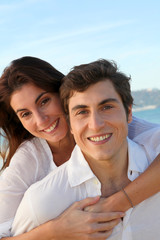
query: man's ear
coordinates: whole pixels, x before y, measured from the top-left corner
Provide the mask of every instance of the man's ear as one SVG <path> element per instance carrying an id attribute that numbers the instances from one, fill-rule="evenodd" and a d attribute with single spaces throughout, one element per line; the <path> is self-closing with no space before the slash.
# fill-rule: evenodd
<path id="1" fill-rule="evenodd" d="M 132 105 L 130 105 L 128 109 L 128 123 L 131 123 L 132 121 Z"/>

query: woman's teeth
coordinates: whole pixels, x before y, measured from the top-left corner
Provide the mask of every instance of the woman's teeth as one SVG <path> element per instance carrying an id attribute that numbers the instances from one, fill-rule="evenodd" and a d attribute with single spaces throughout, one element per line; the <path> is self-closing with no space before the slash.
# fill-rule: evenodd
<path id="1" fill-rule="evenodd" d="M 98 137 L 94 137 L 88 138 L 92 141 L 97 142 L 102 141 L 110 137 L 112 135 L 110 134 L 106 134 L 106 135 Z"/>
<path id="2" fill-rule="evenodd" d="M 48 133 L 54 130 L 57 124 L 58 120 L 54 123 L 54 124 L 47 129 L 45 130 L 44 131 Z"/>

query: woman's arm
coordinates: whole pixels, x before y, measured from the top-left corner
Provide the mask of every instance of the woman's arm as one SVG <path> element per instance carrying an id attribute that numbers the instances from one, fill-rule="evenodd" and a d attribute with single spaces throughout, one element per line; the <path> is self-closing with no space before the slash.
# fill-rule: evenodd
<path id="1" fill-rule="evenodd" d="M 126 185 L 125 190 L 132 201 L 132 202 L 134 206 L 148 198 L 160 191 L 160 154 L 159 154 L 147 169 L 137 178 L 127 186 Z"/>
<path id="2" fill-rule="evenodd" d="M 47 160 L 47 151 L 46 154 L 46 158 L 44 155 L 44 151 L 43 146 L 39 146 L 39 141 L 37 144 L 38 139 L 32 140 L 34 141 L 23 144 L 15 154 L 9 167 L 5 170 L 1 176 L 0 183 L 0 238 L 7 240 L 11 238 L 14 240 L 23 240 L 27 239 L 32 240 L 39 240 L 43 239 L 47 240 L 54 239 L 84 239 L 88 234 L 92 235 L 95 234 L 96 238 L 94 239 L 99 239 L 99 235 L 103 235 L 107 238 L 111 233 L 110 229 L 111 229 L 117 224 L 119 220 L 122 215 L 119 213 L 114 213 L 114 215 L 103 214 L 97 214 L 87 213 L 82 209 L 87 206 L 96 202 L 99 201 L 99 197 L 95 198 L 86 199 L 74 204 L 69 208 L 61 215 L 57 218 L 38 227 L 29 232 L 23 234 L 18 236 L 12 237 L 3 237 L 5 236 L 9 236 L 10 232 L 11 222 L 20 203 L 24 193 L 29 186 L 33 183 L 40 179 L 35 175 L 38 168 L 36 164 L 40 162 L 41 154 Z M 45 159 L 45 165 L 52 165 L 47 163 Z M 3 224 L 4 222 L 7 223 L 8 221 L 8 226 Z M 38 144 L 36 149 L 35 149 L 34 145 Z M 104 230 L 104 233 L 100 233 L 98 232 Z M 102 217 L 102 223 L 99 223 Z M 28 167 L 30 163 L 32 167 Z M 106 220 L 111 220 L 110 223 Z M 39 149 L 42 149 L 40 153 Z M 42 164 L 38 165 L 42 167 Z M 32 169 L 29 172 L 28 169 Z M 107 221 L 105 224 L 103 222 Z M 38 152 L 35 151 L 38 149 Z M 42 172 L 40 175 L 42 176 Z"/>
<path id="3" fill-rule="evenodd" d="M 137 178 L 132 182 L 127 185 L 124 189 L 127 194 L 133 205 L 134 206 L 138 204 L 148 198 L 160 191 L 160 153 L 147 169 Z M 105 199 L 105 198 L 101 199 L 97 204 L 89 206 L 85 209 L 86 211 L 97 212 L 121 211 L 125 212 L 126 211 L 130 208 L 132 207 L 130 202 L 122 190 L 120 191 Z"/>
<path id="4" fill-rule="evenodd" d="M 76 240 L 89 239 L 93 239 L 97 240 L 101 239 L 105 239 L 110 236 L 114 227 L 119 223 L 120 219 L 124 214 L 119 212 L 107 213 L 89 213 L 82 210 L 89 205 L 95 204 L 99 200 L 99 196 L 94 198 L 88 198 L 75 203 L 58 217 L 57 218 L 42 225 L 34 229 L 29 232 L 13 237 L 1 238 L 4 240 L 44 240 L 65 240 L 70 239 Z"/>

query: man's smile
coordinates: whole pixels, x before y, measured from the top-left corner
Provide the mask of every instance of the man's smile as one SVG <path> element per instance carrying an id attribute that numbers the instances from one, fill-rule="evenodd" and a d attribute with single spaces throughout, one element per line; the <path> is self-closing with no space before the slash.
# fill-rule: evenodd
<path id="1" fill-rule="evenodd" d="M 103 135 L 105 134 L 97 136 L 88 137 L 89 140 L 93 142 L 105 142 L 109 140 L 112 135 L 112 133 L 108 134 Z"/>

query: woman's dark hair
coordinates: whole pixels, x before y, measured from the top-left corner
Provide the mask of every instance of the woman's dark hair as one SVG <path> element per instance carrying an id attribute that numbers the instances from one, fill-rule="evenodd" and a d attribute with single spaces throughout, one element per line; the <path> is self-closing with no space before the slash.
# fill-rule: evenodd
<path id="1" fill-rule="evenodd" d="M 12 93 L 21 88 L 24 84 L 31 83 L 44 90 L 58 94 L 61 83 L 61 81 L 64 75 L 47 62 L 35 57 L 26 56 L 12 61 L 10 65 L 6 67 L 0 79 L 0 128 L 2 129 L 1 134 L 4 133 L 3 137 L 7 140 L 8 144 L 8 153 L 3 166 L 4 167 L 8 166 L 11 158 L 20 144 L 24 141 L 33 138 L 33 137 L 22 125 L 17 116 L 13 110 L 10 105 L 10 100 Z"/>

